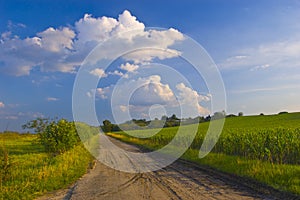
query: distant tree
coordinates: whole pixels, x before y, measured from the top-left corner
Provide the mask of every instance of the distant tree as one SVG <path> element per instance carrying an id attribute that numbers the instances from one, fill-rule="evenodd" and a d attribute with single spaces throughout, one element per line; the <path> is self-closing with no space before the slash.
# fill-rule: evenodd
<path id="1" fill-rule="evenodd" d="M 171 117 L 163 116 L 162 115 L 161 121 L 164 122 L 165 122 L 164 127 L 170 127 L 179 126 L 181 122 L 182 121 L 178 118 L 177 117 L 174 113 Z"/>
<path id="2" fill-rule="evenodd" d="M 179 120 L 179 118 L 177 118 L 177 117 L 174 113 L 170 118 L 170 120 Z"/>
<path id="3" fill-rule="evenodd" d="M 113 126 L 113 124 L 108 120 L 104 120 L 103 123 L 102 129 L 105 133 L 110 132 L 112 132 Z"/>
<path id="4" fill-rule="evenodd" d="M 235 117 L 237 116 L 233 114 L 228 114 L 230 115 L 226 115 L 226 118 Z"/>
<path id="5" fill-rule="evenodd" d="M 211 119 L 215 120 L 216 119 L 221 119 L 225 117 L 226 117 L 226 115 L 225 111 L 221 111 L 223 112 L 215 112 Z"/>
<path id="6" fill-rule="evenodd" d="M 243 112 L 239 112 L 238 115 L 239 116 L 243 116 L 244 115 Z"/>
<path id="7" fill-rule="evenodd" d="M 118 125 L 114 124 L 112 124 L 112 130 L 110 131 L 114 132 L 121 131 L 120 127 Z"/>
<path id="8" fill-rule="evenodd" d="M 163 121 L 166 121 L 168 117 L 165 115 L 161 117 L 162 122 Z"/>
<path id="9" fill-rule="evenodd" d="M 178 126 L 180 125 L 181 120 L 178 118 L 177 117 L 174 113 L 170 118 L 167 119 L 167 120 L 169 123 L 171 127 Z"/>
<path id="10" fill-rule="evenodd" d="M 205 118 L 203 116 L 199 116 L 193 119 L 198 123 L 205 122 Z"/>
<path id="11" fill-rule="evenodd" d="M 147 126 L 150 122 L 146 121 L 146 119 L 137 119 L 139 120 L 136 119 L 131 120 L 137 125 L 141 127 L 143 127 Z"/>
<path id="12" fill-rule="evenodd" d="M 287 111 L 283 111 L 278 113 L 279 115 L 284 114 L 288 114 L 288 112 Z"/>
<path id="13" fill-rule="evenodd" d="M 209 115 L 205 117 L 205 120 L 206 122 L 211 120 L 211 116 Z"/>
<path id="14" fill-rule="evenodd" d="M 264 114 L 265 113 L 260 113 L 260 116 L 263 116 Z"/>

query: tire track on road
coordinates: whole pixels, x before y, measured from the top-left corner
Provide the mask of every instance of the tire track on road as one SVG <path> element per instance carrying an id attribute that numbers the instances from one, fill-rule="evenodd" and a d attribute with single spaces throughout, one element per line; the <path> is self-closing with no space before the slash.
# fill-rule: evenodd
<path id="1" fill-rule="evenodd" d="M 177 160 L 176 162 L 160 170 L 146 173 L 127 173 L 115 170 L 99 162 L 94 166 L 96 167 L 79 180 L 63 198 L 61 193 L 59 197 L 45 198 L 41 198 L 38 200 L 46 200 L 44 199 L 55 200 L 61 199 L 68 200 L 122 200 L 139 200 L 143 199 L 156 200 L 166 199 L 181 200 L 229 200 L 246 200 L 263 199 L 267 200 L 280 199 L 300 199 L 299 197 L 280 192 L 272 188 L 257 183 L 260 189 L 258 189 L 249 184 L 242 183 L 242 178 L 227 174 L 183 160 Z M 127 154 L 117 155 L 108 151 L 102 151 L 102 158 L 106 158 L 105 163 L 121 164 L 125 164 L 129 167 L 139 169 Z M 138 147 L 124 143 L 111 137 L 111 141 L 120 147 L 128 151 L 139 152 L 143 152 Z M 146 159 L 151 163 L 152 158 Z"/>

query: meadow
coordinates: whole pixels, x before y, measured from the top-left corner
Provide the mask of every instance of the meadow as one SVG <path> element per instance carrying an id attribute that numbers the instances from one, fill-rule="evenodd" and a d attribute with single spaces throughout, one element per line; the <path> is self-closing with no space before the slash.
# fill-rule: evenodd
<path id="1" fill-rule="evenodd" d="M 217 143 L 210 154 L 202 159 L 198 159 L 199 150 L 209 126 L 209 122 L 200 123 L 199 126 L 195 124 L 193 125 L 182 126 L 182 130 L 186 133 L 176 139 L 175 143 L 181 144 L 188 140 L 190 132 L 193 128 L 197 128 L 197 133 L 193 142 L 182 158 L 226 172 L 252 179 L 271 186 L 277 189 L 294 193 L 300 195 L 300 113 L 282 113 L 284 114 L 251 116 L 243 116 L 226 118 L 222 133 Z M 178 127 L 164 128 L 160 130 L 145 130 L 110 133 L 109 135 L 127 142 L 134 143 L 152 149 L 159 149 L 167 144 L 172 140 L 178 131 Z M 146 136 L 156 131 L 159 133 L 147 138 Z M 132 136 L 140 136 L 138 138 Z"/>
<path id="2" fill-rule="evenodd" d="M 54 156 L 46 152 L 43 146 L 37 142 L 37 135 L 31 134 L 5 133 L 0 133 L 0 199 L 7 199 L 11 200 L 16 199 L 33 199 L 48 192 L 67 187 L 73 183 L 85 173 L 93 159 L 87 150 L 81 145 L 77 145 L 72 149 L 59 155 Z"/>

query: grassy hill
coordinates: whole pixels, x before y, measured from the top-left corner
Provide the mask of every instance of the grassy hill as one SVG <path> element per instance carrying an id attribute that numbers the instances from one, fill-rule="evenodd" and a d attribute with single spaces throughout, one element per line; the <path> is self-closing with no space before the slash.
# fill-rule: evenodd
<path id="1" fill-rule="evenodd" d="M 267 115 L 250 116 L 234 117 L 226 118 L 225 125 L 224 129 L 231 128 L 241 128 L 245 129 L 258 128 L 277 128 L 281 127 L 286 128 L 300 128 L 300 113 L 298 112 L 296 113 L 287 113 L 283 114 Z"/>

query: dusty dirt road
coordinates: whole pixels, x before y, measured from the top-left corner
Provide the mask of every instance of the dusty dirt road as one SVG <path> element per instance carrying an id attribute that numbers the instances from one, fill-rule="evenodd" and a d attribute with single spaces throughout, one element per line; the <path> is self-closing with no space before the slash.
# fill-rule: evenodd
<path id="1" fill-rule="evenodd" d="M 298 197 L 287 196 L 269 188 L 259 187 L 260 191 L 249 186 L 249 184 L 245 184 L 245 180 L 234 177 L 209 169 L 184 161 L 179 160 L 171 165 L 158 171 L 138 174 L 128 173 L 121 172 L 110 168 L 97 161 L 95 168 L 85 175 L 74 185 L 70 189 L 59 191 L 49 196 L 39 198 L 39 200 L 50 199 L 55 200 L 59 199 L 74 200 L 99 200 L 103 199 L 112 200 L 131 200 L 150 199 L 165 200 L 170 199 L 199 200 L 203 199 L 208 200 L 213 199 L 228 200 L 259 199 L 295 199 Z M 137 147 L 123 143 L 114 139 L 113 142 L 124 148 L 133 151 L 141 151 Z"/>

